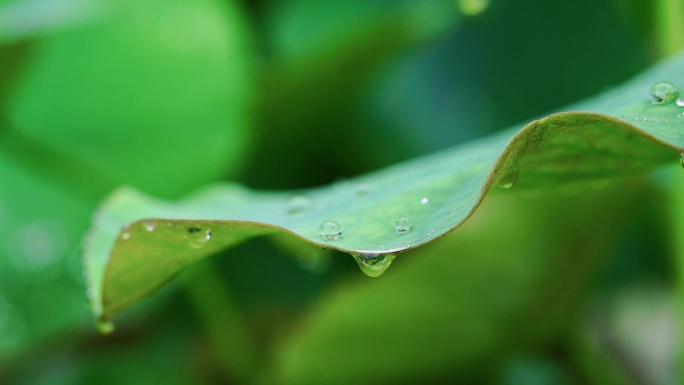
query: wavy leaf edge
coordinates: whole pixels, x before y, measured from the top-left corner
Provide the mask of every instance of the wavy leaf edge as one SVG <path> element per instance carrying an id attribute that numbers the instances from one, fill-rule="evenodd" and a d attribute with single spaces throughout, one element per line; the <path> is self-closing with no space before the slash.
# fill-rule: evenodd
<path id="1" fill-rule="evenodd" d="M 240 219 L 201 219 L 140 216 L 139 219 L 118 224 L 126 225 L 111 233 L 116 235 L 116 240 L 108 246 L 96 245 L 95 238 L 102 233 L 101 225 L 107 221 L 111 208 L 130 198 L 131 194 L 139 198 L 143 196 L 126 187 L 119 188 L 108 197 L 94 216 L 94 224 L 84 240 L 84 264 L 88 284 L 89 296 L 94 313 L 100 321 L 108 321 L 119 312 L 152 292 L 182 271 L 184 267 L 211 255 L 216 251 L 230 246 L 248 238 L 279 232 L 292 236 L 314 245 L 351 254 L 367 254 L 371 255 L 388 254 L 395 255 L 424 245 L 451 233 L 469 220 L 498 181 L 516 168 L 529 153 L 544 145 L 548 135 L 558 135 L 569 128 L 562 122 L 576 122 L 570 129 L 586 125 L 602 124 L 629 140 L 636 136 L 644 143 L 649 142 L 661 149 L 653 151 L 659 155 L 646 161 L 649 170 L 669 159 L 677 159 L 675 154 L 670 158 L 669 151 L 684 156 L 684 135 L 680 134 L 671 142 L 648 130 L 654 124 L 659 124 L 658 120 L 636 119 L 637 123 L 651 122 L 651 126 L 641 127 L 631 123 L 623 116 L 617 117 L 602 113 L 580 111 L 555 112 L 540 119 L 531 121 L 518 131 L 508 130 L 483 139 L 492 141 L 492 137 L 505 138 L 505 144 L 496 157 L 484 166 L 481 174 L 485 176 L 470 207 L 462 218 L 444 230 L 437 231 L 422 240 L 394 247 L 378 248 L 346 247 L 327 240 L 304 234 L 282 224 Z M 211 249 L 200 257 L 193 257 L 182 263 L 183 267 L 173 269 L 154 284 L 117 303 L 113 298 L 118 295 L 114 282 L 121 278 L 116 268 L 122 254 L 118 251 L 126 239 L 125 232 L 139 230 L 152 220 L 159 225 L 163 224 L 169 228 L 177 226 L 185 228 L 195 225 L 210 225 L 212 229 L 240 226 L 242 230 L 249 230 L 248 234 L 215 250 Z M 406 168 L 432 155 L 428 155 L 355 178 L 349 181 L 371 178 L 391 169 Z M 263 192 L 248 189 L 237 184 L 227 184 L 222 186 L 246 194 L 278 195 L 282 198 L 286 192 Z M 471 142 L 451 148 L 443 153 L 457 153 L 460 148 L 471 146 Z M 99 250 L 99 267 L 95 262 Z M 196 200 L 200 193 L 186 201 Z M 554 127 L 564 129 L 554 133 Z M 330 185 L 320 189 L 331 189 Z"/>

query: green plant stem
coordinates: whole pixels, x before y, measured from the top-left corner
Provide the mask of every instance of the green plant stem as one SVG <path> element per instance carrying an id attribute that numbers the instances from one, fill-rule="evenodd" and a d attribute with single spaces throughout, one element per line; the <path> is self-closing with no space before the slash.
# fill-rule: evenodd
<path id="1" fill-rule="evenodd" d="M 656 17 L 655 24 L 657 27 L 656 31 L 660 48 L 660 52 L 663 57 L 668 56 L 676 52 L 684 46 L 684 1 L 680 0 L 657 0 L 655 13 Z"/>
<path id="2" fill-rule="evenodd" d="M 658 0 L 656 4 L 656 22 L 660 52 L 663 57 L 672 55 L 684 46 L 684 0 Z M 677 274 L 677 287 L 679 303 L 678 309 L 680 321 L 684 315 L 684 238 L 681 234 L 684 234 L 684 173 L 679 172 L 673 179 L 670 190 L 670 200 L 672 205 L 671 214 L 671 224 L 673 232 L 673 250 L 676 258 Z M 679 370 L 684 367 L 684 336 L 680 337 L 677 361 Z"/>
<path id="3" fill-rule="evenodd" d="M 228 289 L 209 261 L 195 266 L 182 277 L 187 294 L 201 323 L 216 357 L 226 375 L 239 384 L 248 384 L 253 382 L 256 371 L 257 363 L 256 350 L 249 336 L 248 330 Z"/>
<path id="4" fill-rule="evenodd" d="M 256 370 L 258 363 L 256 349 L 248 330 L 228 287 L 213 267 L 212 261 L 199 263 L 183 276 L 185 290 L 206 333 L 215 355 L 225 375 L 236 383 L 243 384 L 254 383 Z M 241 43 L 242 55 L 251 56 L 253 49 L 254 39 L 252 35 L 252 29 L 248 22 L 242 5 L 236 1 L 228 1 L 224 3 L 225 10 L 229 15 L 231 22 L 241 24 L 239 29 L 243 34 L 242 38 L 236 40 Z"/>
<path id="5" fill-rule="evenodd" d="M 623 367 L 620 366 L 613 354 L 607 352 L 604 346 L 599 346 L 599 335 L 588 335 L 586 326 L 578 325 L 576 331 L 569 335 L 568 346 L 572 359 L 590 385 L 635 385 L 637 382 L 626 374 Z M 600 345 L 605 345 L 605 342 L 601 342 Z"/>
<path id="6" fill-rule="evenodd" d="M 674 254 L 676 257 L 677 271 L 678 305 L 678 318 L 680 321 L 679 330 L 684 324 L 682 321 L 684 318 L 684 226 L 684 172 L 678 172 L 671 185 L 670 194 L 670 200 L 672 205 L 671 214 L 672 212 L 671 224 L 673 231 L 672 235 Z M 680 334 L 678 348 L 677 367 L 680 372 L 678 378 L 681 378 L 681 371 L 684 366 L 684 335 Z"/>

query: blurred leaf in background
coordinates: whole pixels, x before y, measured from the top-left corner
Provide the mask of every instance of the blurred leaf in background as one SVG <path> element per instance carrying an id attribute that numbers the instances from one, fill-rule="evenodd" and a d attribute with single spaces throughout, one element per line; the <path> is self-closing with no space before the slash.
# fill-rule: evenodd
<path id="1" fill-rule="evenodd" d="M 295 257 L 312 250 L 280 240 L 248 242 L 205 266 L 207 286 L 200 290 L 191 281 L 203 279 L 200 270 L 131 312 L 111 337 L 97 337 L 91 325 L 79 259 L 81 238 L 99 201 L 114 188 L 128 184 L 158 197 L 175 198 L 214 181 L 231 180 L 267 189 L 303 188 L 322 184 L 470 140 L 534 117 L 624 81 L 659 59 L 656 12 L 651 1 L 429 0 L 373 1 L 253 0 L 1 0 L 0 5 L 0 384 L 88 384 L 353 383 L 616 384 L 676 384 L 679 378 L 672 371 L 673 347 L 645 346 L 653 331 L 638 325 L 660 322 L 663 340 L 673 340 L 674 252 L 664 191 L 671 183 L 671 174 L 636 178 L 600 190 L 531 192 L 491 198 L 489 210 L 477 215 L 468 229 L 405 257 L 377 282 L 362 277 L 351 259 L 334 254 L 327 268 L 312 274 L 300 268 Z M 243 321 L 240 338 L 253 346 L 255 371 L 239 372 L 218 346 L 237 346 L 229 330 L 215 332 L 225 319 Z"/>
<path id="2" fill-rule="evenodd" d="M 251 60 L 248 56 L 248 37 L 238 11 L 217 1 L 120 1 L 108 3 L 100 18 L 87 25 L 77 26 L 37 41 L 20 73 L 22 78 L 10 92 L 4 111 L 9 128 L 19 136 L 35 141 L 87 165 L 117 182 L 131 184 L 157 195 L 173 196 L 235 170 L 237 161 L 243 154 L 248 135 L 247 112 L 251 98 L 250 77 Z"/>
<path id="3" fill-rule="evenodd" d="M 0 8 L 2 40 L 0 56 L 4 71 L 0 123 L 0 146 L 2 229 L 0 240 L 0 297 L 2 301 L 0 364 L 23 354 L 43 354 L 41 346 L 68 344 L 68 334 L 76 342 L 91 334 L 80 261 L 80 240 L 97 203 L 106 192 L 120 184 L 129 184 L 161 196 L 175 196 L 236 171 L 239 160 L 243 158 L 249 138 L 249 113 L 252 97 L 252 62 L 249 34 L 239 7 L 217 1 L 137 2 L 5 1 Z"/>

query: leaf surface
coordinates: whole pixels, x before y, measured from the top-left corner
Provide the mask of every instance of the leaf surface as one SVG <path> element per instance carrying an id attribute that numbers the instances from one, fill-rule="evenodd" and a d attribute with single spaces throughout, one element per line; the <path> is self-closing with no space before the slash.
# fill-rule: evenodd
<path id="1" fill-rule="evenodd" d="M 666 103 L 654 103 L 648 96 L 649 87 L 660 80 L 684 87 L 684 55 L 676 58 L 658 65 L 624 85 L 587 101 L 570 106 L 548 116 L 454 148 L 331 185 L 302 192 L 271 192 L 255 191 L 233 184 L 209 187 L 183 201 L 175 203 L 151 198 L 129 189 L 118 190 L 104 203 L 96 217 L 86 244 L 85 261 L 94 313 L 101 320 L 106 320 L 163 284 L 191 264 L 248 238 L 283 231 L 320 246 L 355 254 L 364 271 L 377 276 L 391 261 L 391 255 L 428 243 L 457 228 L 473 214 L 489 190 L 497 185 L 521 189 L 595 180 L 644 172 L 665 163 L 677 161 L 684 148 L 684 109 L 673 100 Z M 318 226 L 332 220 L 340 226 L 340 235 L 321 237 Z M 408 231 L 397 231 L 397 221 L 404 217 L 410 224 Z"/>

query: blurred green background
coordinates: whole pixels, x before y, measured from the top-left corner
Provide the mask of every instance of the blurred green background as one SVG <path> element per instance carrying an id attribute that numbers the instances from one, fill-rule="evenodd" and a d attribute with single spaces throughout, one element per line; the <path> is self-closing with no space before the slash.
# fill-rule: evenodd
<path id="1" fill-rule="evenodd" d="M 276 0 L 0 0 L 0 384 L 480 384 L 513 385 L 576 384 L 678 384 L 674 362 L 677 352 L 673 234 L 670 230 L 666 173 L 574 189 L 494 194 L 463 228 L 433 244 L 401 256 L 381 279 L 370 279 L 360 274 L 352 257 L 326 254 L 280 237 L 251 241 L 190 272 L 121 318 L 115 334 L 100 337 L 92 326 L 80 261 L 81 240 L 100 201 L 117 186 L 128 185 L 159 197 L 176 198 L 209 183 L 231 180 L 259 189 L 299 189 L 334 182 L 492 133 L 619 84 L 662 57 L 655 2 L 644 0 L 579 0 L 567 3 L 536 0 Z"/>

